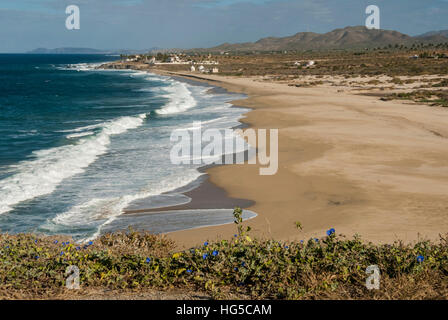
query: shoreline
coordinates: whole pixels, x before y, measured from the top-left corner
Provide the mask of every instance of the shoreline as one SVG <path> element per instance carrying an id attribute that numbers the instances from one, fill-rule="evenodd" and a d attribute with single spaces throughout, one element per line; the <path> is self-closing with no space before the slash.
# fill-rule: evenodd
<path id="1" fill-rule="evenodd" d="M 205 174 L 187 185 L 164 193 L 161 195 L 180 195 L 190 198 L 190 201 L 184 203 L 172 205 L 149 206 L 146 208 L 141 204 L 145 202 L 145 199 L 140 200 L 139 209 L 134 209 L 128 207 L 124 209 L 123 215 L 130 219 L 133 216 L 141 218 L 146 214 L 156 213 L 157 214 L 165 212 L 170 213 L 177 211 L 180 213 L 185 210 L 220 210 L 227 209 L 232 210 L 236 207 L 247 209 L 255 204 L 253 200 L 231 197 L 227 194 L 226 190 L 218 186 L 210 181 L 210 176 L 207 171 L 213 167 L 222 166 L 218 164 L 200 166 L 197 170 Z M 234 93 L 217 86 L 213 83 L 210 83 L 198 80 L 205 80 L 198 77 L 187 78 L 180 76 L 165 75 L 178 81 L 185 82 L 194 85 L 198 85 L 202 86 L 204 83 L 211 87 L 209 90 L 219 93 L 225 92 L 230 94 Z M 189 227 L 184 230 L 196 230 L 202 228 L 209 226 L 198 226 L 193 228 Z M 211 224 L 210 226 L 219 226 L 229 224 L 233 224 L 233 221 L 220 224 Z M 246 127 L 244 122 L 232 129 Z M 146 71 L 150 72 L 149 70 L 131 69 L 138 71 Z M 230 102 L 232 108 L 239 107 Z M 163 234 L 168 234 L 179 231 L 171 231 Z M 161 72 L 156 74 L 164 75 Z M 247 219 L 252 219 L 255 217 L 250 217 Z"/>
<path id="2" fill-rule="evenodd" d="M 448 223 L 445 218 L 448 202 L 443 198 L 444 166 L 448 164 L 443 155 L 443 149 L 437 148 L 438 152 L 427 159 L 424 152 L 429 150 L 427 139 L 431 140 L 430 146 L 440 143 L 440 137 L 448 137 L 448 130 L 444 129 L 441 119 L 448 112 L 442 108 L 428 110 L 426 105 L 415 105 L 411 107 L 404 102 L 394 101 L 383 102 L 372 96 L 361 96 L 357 93 L 339 92 L 330 88 L 291 88 L 283 84 L 263 82 L 256 78 L 223 77 L 212 75 L 191 75 L 187 72 L 160 72 L 166 75 L 192 77 L 205 82 L 209 81 L 229 91 L 246 94 L 249 98 L 230 102 L 252 110 L 240 121 L 253 128 L 279 128 L 279 171 L 276 176 L 263 178 L 257 175 L 258 166 L 238 167 L 234 165 L 211 168 L 207 171 L 212 182 L 228 191 L 230 196 L 238 196 L 254 200 L 255 204 L 248 208 L 259 215 L 247 223 L 257 237 L 288 241 L 295 241 L 323 235 L 331 227 L 348 236 L 361 235 L 362 239 L 376 243 L 390 243 L 401 240 L 407 243 L 425 239 L 436 240 L 448 230 Z M 184 231 L 180 231 L 170 234 L 171 238 L 188 246 L 199 244 L 205 239 L 214 240 L 229 239 L 235 230 L 231 226 L 201 228 L 201 234 Z M 333 117 L 318 114 L 327 122 L 320 131 L 312 130 L 320 138 L 315 140 L 311 133 L 301 129 L 315 126 L 312 120 L 315 112 L 311 107 L 321 104 L 335 109 L 334 119 L 341 124 L 331 124 Z M 342 125 L 358 121 L 358 115 L 365 117 L 364 121 L 372 128 L 366 128 L 364 135 L 373 140 L 371 145 L 357 139 L 358 130 L 364 131 L 363 125 L 345 133 Z M 347 140 L 355 147 L 328 160 L 326 158 L 339 148 L 330 133 L 324 131 L 330 125 L 336 136 L 340 135 L 343 145 Z M 348 175 L 341 162 L 353 155 L 367 163 L 361 169 L 355 162 Z M 403 139 L 401 131 L 402 126 L 419 138 L 423 136 L 421 142 L 414 145 Z M 386 131 L 387 137 L 375 138 L 376 131 L 385 125 L 376 118 L 391 122 Z M 379 150 L 368 155 L 367 159 L 358 151 L 374 147 Z M 301 222 L 304 230 L 298 231 L 294 225 L 295 221 Z M 306 117 L 297 112 L 296 108 L 306 109 Z M 297 133 L 305 133 L 302 137 L 291 130 L 289 126 L 296 126 Z M 276 186 L 272 189 L 276 195 L 272 196 L 267 186 Z M 431 165 L 438 162 L 427 170 L 421 163 Z M 366 108 L 377 108 L 370 115 Z M 404 151 L 395 155 L 395 147 Z M 339 164 L 339 171 L 333 170 L 333 166 Z M 367 174 L 367 179 L 360 175 L 359 171 Z M 338 113 L 346 113 L 346 118 L 340 117 Z M 380 164 L 384 167 L 374 172 Z M 305 100 L 306 107 L 299 105 Z M 413 157 L 421 154 L 418 160 Z M 425 172 L 418 172 L 421 167 Z"/>
<path id="3" fill-rule="evenodd" d="M 258 213 L 257 217 L 247 222 L 253 236 L 284 241 L 294 241 L 323 236 L 328 228 L 335 228 L 337 232 L 350 237 L 357 234 L 364 240 L 376 243 L 391 243 L 399 240 L 408 243 L 423 239 L 436 240 L 448 230 L 446 211 L 448 203 L 444 196 L 448 190 L 446 183 L 448 176 L 444 169 L 448 164 L 445 155 L 448 133 L 443 120 L 448 111 L 443 108 L 429 108 L 424 105 L 410 105 L 400 101 L 380 101 L 377 97 L 365 95 L 361 96 L 359 91 L 342 90 L 329 86 L 325 87 L 297 88 L 281 83 L 263 81 L 260 77 L 247 78 L 213 75 L 198 75 L 187 72 L 174 72 L 147 68 L 145 71 L 168 76 L 190 78 L 224 88 L 229 91 L 246 94 L 247 98 L 229 102 L 236 105 L 251 109 L 240 122 L 255 129 L 279 128 L 279 170 L 275 176 L 258 176 L 258 165 L 224 165 L 207 169 L 211 183 L 223 188 L 230 197 L 255 200 L 255 204 L 246 209 Z M 207 240 L 230 239 L 236 230 L 232 224 L 191 230 L 171 232 L 168 236 L 185 248 L 197 245 Z M 304 230 L 297 230 L 294 222 L 300 222 Z"/>
<path id="4" fill-rule="evenodd" d="M 131 209 L 125 209 L 123 215 L 130 215 L 140 213 L 145 213 L 160 212 L 182 210 L 209 209 L 232 209 L 237 206 L 245 209 L 253 205 L 253 201 L 245 199 L 241 199 L 229 197 L 224 189 L 217 186 L 209 181 L 209 176 L 207 174 L 199 178 L 200 181 L 195 182 L 196 185 L 185 191 L 175 191 L 178 189 L 165 193 L 166 194 L 178 193 L 188 197 L 192 200 L 186 203 L 151 208 Z"/>

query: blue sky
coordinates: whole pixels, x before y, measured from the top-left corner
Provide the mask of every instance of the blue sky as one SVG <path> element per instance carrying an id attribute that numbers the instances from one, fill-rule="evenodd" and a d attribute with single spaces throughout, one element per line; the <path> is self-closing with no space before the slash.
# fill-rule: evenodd
<path id="1" fill-rule="evenodd" d="M 102 49 L 115 49 L 122 48 L 143 49 L 152 47 L 177 48 L 210 47 L 226 42 L 237 42 L 254 41 L 267 36 L 285 36 L 304 31 L 325 32 L 350 25 L 363 25 L 366 18 L 365 9 L 370 3 L 379 6 L 381 10 L 381 29 L 393 29 L 411 35 L 419 34 L 433 30 L 448 29 L 448 0 L 242 0 L 0 0 L 0 52 L 21 52 L 40 47 L 88 47 Z M 75 4 L 79 6 L 81 13 L 81 29 L 68 31 L 65 27 L 65 7 Z"/>

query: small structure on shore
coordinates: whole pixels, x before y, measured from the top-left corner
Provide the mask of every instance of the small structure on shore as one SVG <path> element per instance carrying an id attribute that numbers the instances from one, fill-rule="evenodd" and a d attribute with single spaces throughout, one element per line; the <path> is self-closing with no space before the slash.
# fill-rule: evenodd
<path id="1" fill-rule="evenodd" d="M 311 67 L 315 65 L 315 61 L 311 60 L 307 62 L 306 67 Z"/>
<path id="2" fill-rule="evenodd" d="M 205 67 L 202 65 L 201 64 L 198 68 L 198 71 L 202 73 L 205 72 Z"/>
<path id="3" fill-rule="evenodd" d="M 220 70 L 216 67 L 214 67 L 211 69 L 211 73 L 218 73 L 219 71 Z"/>
<path id="4" fill-rule="evenodd" d="M 191 65 L 190 70 L 191 72 L 195 72 L 196 70 L 195 66 L 193 65 Z"/>
<path id="5" fill-rule="evenodd" d="M 147 60 L 147 62 L 145 63 L 152 65 L 154 65 L 156 61 L 156 58 L 154 57 L 150 58 L 152 59 Z"/>

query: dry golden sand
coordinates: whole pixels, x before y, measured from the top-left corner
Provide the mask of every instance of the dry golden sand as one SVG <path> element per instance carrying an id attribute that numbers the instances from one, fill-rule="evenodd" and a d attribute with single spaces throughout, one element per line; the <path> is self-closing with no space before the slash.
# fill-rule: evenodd
<path id="1" fill-rule="evenodd" d="M 279 170 L 275 176 L 259 176 L 259 165 L 226 165 L 208 169 L 211 182 L 225 189 L 231 197 L 251 199 L 257 203 L 248 209 L 258 212 L 258 217 L 247 222 L 252 228 L 252 236 L 273 238 L 279 240 L 298 240 L 324 236 L 326 230 L 331 227 L 348 236 L 359 234 L 363 239 L 379 243 L 392 242 L 399 239 L 408 242 L 422 238 L 437 239 L 448 231 L 448 144 L 447 109 L 407 104 L 395 101 L 379 101 L 378 98 L 351 94 L 348 87 L 343 93 L 332 87 L 299 88 L 271 82 L 263 82 L 256 78 L 237 78 L 209 75 L 201 76 L 230 91 L 246 93 L 250 98 L 234 102 L 234 104 L 253 108 L 242 121 L 254 128 L 279 128 Z M 235 232 L 234 224 L 169 233 L 170 237 L 187 247 L 201 243 L 206 240 L 229 239 Z M 303 225 L 303 231 L 299 232 L 294 225 L 297 220 Z"/>

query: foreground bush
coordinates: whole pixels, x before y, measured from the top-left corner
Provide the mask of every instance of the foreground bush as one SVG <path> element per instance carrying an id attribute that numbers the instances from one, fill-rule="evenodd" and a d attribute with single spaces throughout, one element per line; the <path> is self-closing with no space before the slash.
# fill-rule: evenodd
<path id="1" fill-rule="evenodd" d="M 73 264 L 80 269 L 80 285 L 83 290 L 99 288 L 135 290 L 155 289 L 166 290 L 174 288 L 189 291 L 204 291 L 214 298 L 293 299 L 436 299 L 448 297 L 448 246 L 444 237 L 437 243 L 423 241 L 409 246 L 399 242 L 389 245 L 377 245 L 363 242 L 358 238 L 347 240 L 330 229 L 324 238 L 290 243 L 284 243 L 272 240 L 250 239 L 239 224 L 238 233 L 232 240 L 209 243 L 181 252 L 176 252 L 174 243 L 162 237 L 136 232 L 105 234 L 93 242 L 78 244 L 60 237 L 46 237 L 29 234 L 10 235 L 6 234 L 0 235 L 0 294 L 3 298 L 20 297 L 49 297 L 66 292 L 66 269 Z M 366 268 L 370 265 L 377 265 L 381 273 L 380 290 L 370 290 L 366 289 Z"/>

